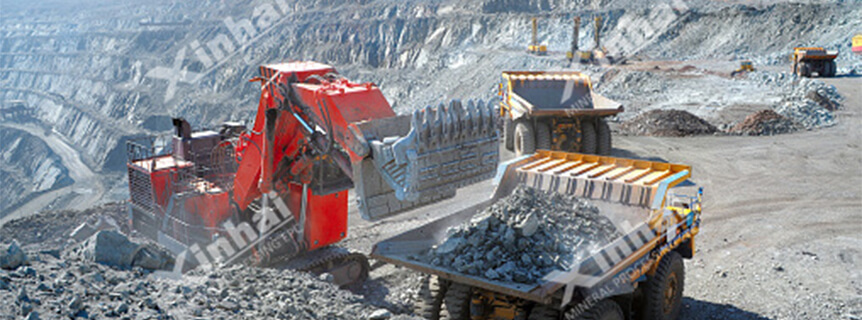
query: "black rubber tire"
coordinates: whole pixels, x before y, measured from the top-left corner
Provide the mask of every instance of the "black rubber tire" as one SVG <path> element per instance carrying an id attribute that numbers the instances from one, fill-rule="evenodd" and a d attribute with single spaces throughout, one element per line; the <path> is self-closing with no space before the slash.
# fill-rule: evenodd
<path id="1" fill-rule="evenodd" d="M 472 295 L 472 290 L 470 286 L 458 283 L 452 283 L 446 290 L 440 312 L 439 320 L 470 320 L 470 307 Z"/>
<path id="2" fill-rule="evenodd" d="M 514 123 L 509 115 L 504 115 L 503 126 L 504 145 L 507 150 L 512 151 L 514 147 Z"/>
<path id="3" fill-rule="evenodd" d="M 591 120 L 581 121 L 581 138 L 580 153 L 589 154 L 595 154 L 597 149 L 597 132 L 595 126 Z"/>
<path id="4" fill-rule="evenodd" d="M 835 77 L 837 74 L 837 66 L 835 62 L 834 61 L 830 61 L 828 62 L 827 63 L 827 69 L 828 77 Z"/>
<path id="5" fill-rule="evenodd" d="M 414 311 L 416 315 L 424 319 L 433 320 L 438 320 L 440 317 L 440 312 L 446 290 L 446 284 L 436 276 L 427 276 L 421 283 L 417 301 Z"/>
<path id="6" fill-rule="evenodd" d="M 612 142 L 611 131 L 609 126 L 607 122 L 603 119 L 598 119 L 596 128 L 597 134 L 597 146 L 596 153 L 599 155 L 610 155 L 612 150 Z"/>
<path id="7" fill-rule="evenodd" d="M 559 310 L 550 306 L 541 304 L 536 304 L 532 309 L 527 319 L 530 320 L 555 320 L 560 319 L 561 314 Z"/>
<path id="8" fill-rule="evenodd" d="M 551 139 L 552 141 L 551 132 L 549 127 L 546 123 L 538 122 L 536 124 L 535 136 L 536 142 L 536 149 L 547 150 L 551 150 Z"/>
<path id="9" fill-rule="evenodd" d="M 515 132 L 514 151 L 517 156 L 534 153 L 536 149 L 536 143 L 534 130 L 532 126 L 529 122 L 522 120 L 515 122 Z"/>
<path id="10" fill-rule="evenodd" d="M 808 64 L 809 63 L 802 62 L 799 67 L 799 76 L 804 77 L 811 77 L 810 68 Z"/>
<path id="11" fill-rule="evenodd" d="M 677 319 L 681 310 L 685 276 L 684 273 L 684 264 L 681 255 L 675 251 L 671 251 L 663 257 L 658 266 L 655 274 L 647 278 L 644 289 L 644 299 L 641 311 L 642 319 L 669 320 Z M 670 295 L 670 304 L 666 303 L 666 295 Z"/>
<path id="12" fill-rule="evenodd" d="M 606 299 L 598 302 L 589 309 L 578 315 L 573 315 L 573 318 L 568 317 L 565 319 L 580 320 L 624 320 L 625 318 L 622 308 L 615 302 L 612 300 Z"/>

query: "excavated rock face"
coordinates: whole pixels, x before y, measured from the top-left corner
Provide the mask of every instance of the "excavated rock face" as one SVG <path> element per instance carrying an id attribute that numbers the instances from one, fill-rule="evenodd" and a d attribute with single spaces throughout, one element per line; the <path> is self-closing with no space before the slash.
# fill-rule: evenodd
<path id="1" fill-rule="evenodd" d="M 623 134 L 636 135 L 663 136 L 672 136 L 677 137 L 715 133 L 718 129 L 706 121 L 686 111 L 680 110 L 651 110 L 641 114 L 630 120 L 621 124 L 620 130 Z"/>
<path id="2" fill-rule="evenodd" d="M 547 193 L 527 186 L 519 186 L 511 195 L 500 200 L 475 216 L 471 221 L 449 231 L 449 237 L 417 259 L 439 266 L 449 268 L 459 272 L 495 280 L 530 284 L 534 283 L 553 270 L 568 270 L 574 262 L 587 255 L 589 251 L 607 243 L 620 235 L 610 220 L 600 214 L 598 208 L 583 198 Z"/>

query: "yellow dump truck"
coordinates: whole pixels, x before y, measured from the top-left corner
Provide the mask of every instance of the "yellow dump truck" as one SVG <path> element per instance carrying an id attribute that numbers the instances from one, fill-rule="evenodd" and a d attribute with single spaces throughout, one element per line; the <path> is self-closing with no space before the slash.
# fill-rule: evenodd
<path id="1" fill-rule="evenodd" d="M 624 108 L 621 104 L 593 92 L 591 82 L 588 76 L 578 72 L 508 71 L 502 73 L 502 81 L 499 88 L 501 97 L 500 114 L 503 123 L 504 147 L 515 152 L 518 156 L 532 153 L 538 149 L 545 149 L 605 155 L 610 155 L 612 145 L 610 129 L 605 118 L 622 112 Z"/>
<path id="2" fill-rule="evenodd" d="M 828 51 L 821 47 L 796 47 L 791 57 L 792 67 L 792 72 L 801 77 L 811 77 L 815 74 L 821 77 L 834 77 L 837 72 L 837 67 L 834 60 L 838 55 L 838 51 Z"/>
<path id="3" fill-rule="evenodd" d="M 495 182 L 497 186 L 491 199 L 378 243 L 373 248 L 371 256 L 376 259 L 418 271 L 429 276 L 420 289 L 417 314 L 430 319 L 598 319 L 613 320 L 632 319 L 635 313 L 642 319 L 676 319 L 680 311 L 685 278 L 683 259 L 692 257 L 695 252 L 695 236 L 700 229 L 702 189 L 688 181 L 692 169 L 687 165 L 541 150 L 534 154 L 516 158 L 500 164 Z M 451 267 L 422 262 L 415 258 L 445 241 L 450 229 L 472 220 L 477 213 L 513 193 L 519 185 L 526 185 L 547 192 L 588 198 L 619 230 L 618 236 L 574 256 L 570 270 L 551 271 L 535 283 L 520 283 L 495 280 L 460 272 Z"/>

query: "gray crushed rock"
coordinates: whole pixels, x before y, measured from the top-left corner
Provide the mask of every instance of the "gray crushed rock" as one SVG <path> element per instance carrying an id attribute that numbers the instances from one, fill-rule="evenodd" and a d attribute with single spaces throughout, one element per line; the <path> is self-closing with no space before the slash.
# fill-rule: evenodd
<path id="1" fill-rule="evenodd" d="M 784 99 L 778 104 L 774 106 L 775 111 L 808 129 L 813 129 L 831 126 L 836 123 L 834 117 L 830 111 L 838 109 L 843 98 L 837 91 L 835 87 L 816 79 L 799 77 L 794 74 L 758 71 L 749 73 L 748 78 L 762 85 L 774 87 L 784 93 Z"/>
<path id="2" fill-rule="evenodd" d="M 365 302 L 363 297 L 342 289 L 330 283 L 318 280 L 315 275 L 289 270 L 278 270 L 236 266 L 213 270 L 195 270 L 179 279 L 160 277 L 142 268 L 124 270 L 86 260 L 60 259 L 47 255 L 42 255 L 28 266 L 13 271 L 0 273 L 0 301 L 9 301 L 0 305 L 0 315 L 9 315 L 15 318 L 74 318 L 179 319 L 191 317 L 257 319 L 265 318 L 286 319 L 387 319 L 393 315 Z"/>
<path id="3" fill-rule="evenodd" d="M 511 195 L 498 201 L 475 216 L 467 223 L 449 230 L 449 236 L 441 243 L 415 259 L 463 273 L 499 281 L 533 284 L 553 270 L 569 270 L 573 264 L 598 247 L 611 241 L 620 235 L 610 220 L 600 214 L 598 208 L 585 199 L 553 193 L 547 193 L 531 187 L 519 186 Z"/>
<path id="4" fill-rule="evenodd" d="M 0 319 L 60 319 L 64 318 L 169 319 L 203 318 L 210 319 L 413 319 L 406 311 L 380 303 L 339 287 L 312 274 L 297 271 L 235 266 L 214 270 L 198 269 L 180 277 L 167 277 L 148 269 L 163 265 L 165 258 L 157 246 L 145 239 L 130 239 L 116 231 L 100 231 L 82 243 L 56 241 L 70 234 L 76 226 L 97 215 L 100 208 L 112 212 L 122 206 L 108 205 L 103 207 L 80 211 L 68 210 L 42 213 L 10 222 L 2 230 L 14 231 L 1 236 L 29 240 L 33 242 L 19 242 L 27 255 L 26 263 L 13 269 L 0 269 L 0 301 L 8 302 L 0 305 Z M 40 227 L 65 235 L 50 237 L 26 232 Z M 0 249 L 11 247 L 11 241 L 0 241 Z M 6 229 L 10 224 L 22 229 L 14 230 Z M 59 247 L 59 253 L 43 249 Z"/>
<path id="5" fill-rule="evenodd" d="M 775 107 L 775 111 L 780 114 L 795 121 L 803 126 L 807 129 L 812 129 L 833 126 L 836 122 L 832 113 L 827 110 L 810 99 L 795 99 L 786 101 Z"/>
<path id="6" fill-rule="evenodd" d="M 0 269 L 13 270 L 27 263 L 28 259 L 26 254 L 20 247 L 17 241 L 12 241 L 9 245 L 0 246 Z"/>
<path id="7" fill-rule="evenodd" d="M 118 203 L 105 204 L 84 210 L 68 210 L 46 211 L 10 221 L 0 227 L 0 243 L 9 243 L 15 240 L 26 250 L 45 251 L 53 251 L 60 250 L 74 241 L 73 234 L 79 226 L 85 223 L 98 228 L 103 225 L 102 221 L 114 221 L 121 232 L 125 234 L 129 233 L 128 224 L 116 222 L 128 220 L 128 212 L 125 203 Z"/>

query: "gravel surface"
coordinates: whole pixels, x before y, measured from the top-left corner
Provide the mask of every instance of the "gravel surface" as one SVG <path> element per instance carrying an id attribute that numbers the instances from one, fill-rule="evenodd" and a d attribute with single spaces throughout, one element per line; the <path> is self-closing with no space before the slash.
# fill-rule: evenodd
<path id="1" fill-rule="evenodd" d="M 531 187 L 519 186 L 510 196 L 501 199 L 473 217 L 471 221 L 448 231 L 450 235 L 442 242 L 417 259 L 464 273 L 501 281 L 532 284 L 553 270 L 568 270 L 589 252 L 619 236 L 615 226 L 605 217 L 600 214 L 598 209 L 585 199 L 540 191 Z"/>

